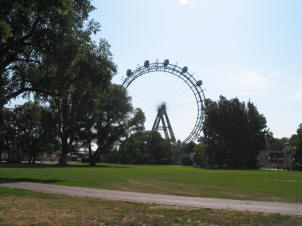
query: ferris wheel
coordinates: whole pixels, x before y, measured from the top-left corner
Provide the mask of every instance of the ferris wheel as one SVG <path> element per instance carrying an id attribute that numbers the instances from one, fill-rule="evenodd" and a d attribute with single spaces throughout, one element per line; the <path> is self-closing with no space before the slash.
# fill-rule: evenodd
<path id="1" fill-rule="evenodd" d="M 128 69 L 126 73 L 126 77 L 122 81 L 122 85 L 127 89 L 131 88 L 136 80 L 144 75 L 153 75 L 159 73 L 164 74 L 163 78 L 167 77 L 167 75 L 172 75 L 167 78 L 169 80 L 173 80 L 176 78 L 180 79 L 182 85 L 183 85 L 188 89 L 190 93 L 190 97 L 185 99 L 190 99 L 189 107 L 193 107 L 195 105 L 194 109 L 189 112 L 194 111 L 196 119 L 194 125 L 187 129 L 187 133 L 184 138 L 182 142 L 192 142 L 199 138 L 201 134 L 204 116 L 204 104 L 205 98 L 204 91 L 202 88 L 202 81 L 196 79 L 192 74 L 188 72 L 188 66 L 180 67 L 176 64 L 171 64 L 167 59 L 160 63 L 157 59 L 154 63 L 150 63 L 147 59 L 142 67 L 139 64 L 135 70 Z M 166 108 L 166 103 L 161 103 L 158 107 L 157 112 L 154 123 L 153 122 L 152 130 L 157 130 L 161 129 L 164 131 L 165 137 L 171 139 L 172 143 L 176 141 L 172 127 L 173 124 L 170 122 Z M 153 96 L 157 94 L 162 81 L 156 81 L 156 87 L 152 89 L 155 92 L 148 96 Z M 185 112 L 188 107 L 187 105 L 186 107 L 182 107 Z M 184 125 L 188 124 L 185 121 L 183 124 Z M 166 92 L 170 92 L 169 88 Z M 169 112 L 169 114 L 173 114 L 173 112 Z M 159 126 L 161 122 L 162 126 Z M 186 121 L 186 118 L 183 120 Z"/>

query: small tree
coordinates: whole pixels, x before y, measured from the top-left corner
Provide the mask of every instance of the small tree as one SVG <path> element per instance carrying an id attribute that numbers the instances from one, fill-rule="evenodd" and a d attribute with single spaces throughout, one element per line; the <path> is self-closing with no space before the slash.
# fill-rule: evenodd
<path id="1" fill-rule="evenodd" d="M 50 152 L 55 145 L 55 135 L 50 127 L 49 120 L 47 116 L 43 107 L 36 102 L 28 102 L 24 104 L 19 106 L 14 109 L 15 116 L 15 120 L 14 122 L 16 130 L 16 141 L 18 148 L 28 154 L 30 164 L 35 164 L 35 161 L 38 155 L 44 152 Z"/>
<path id="2" fill-rule="evenodd" d="M 194 147 L 194 162 L 199 166 L 204 167 L 208 165 L 208 159 L 209 159 L 207 151 L 208 151 L 206 145 L 202 143 L 199 144 Z"/>
<path id="3" fill-rule="evenodd" d="M 196 145 L 194 142 L 191 142 L 187 143 L 182 143 L 181 146 L 181 161 L 183 165 L 191 165 L 193 164 L 193 160 L 192 157 L 191 157 L 194 152 L 194 149 Z"/>
<path id="4" fill-rule="evenodd" d="M 172 162 L 172 157 L 173 149 L 170 140 L 164 139 L 161 136 L 157 131 L 146 131 L 145 151 L 146 153 L 150 153 L 151 157 L 151 158 L 148 162 L 148 163 L 157 164 L 168 164 Z"/>
<path id="5" fill-rule="evenodd" d="M 13 150 L 16 146 L 16 136 L 15 119 L 15 115 L 13 110 L 12 109 L 4 108 L 3 111 L 3 120 L 4 118 L 2 129 L 3 127 L 2 133 L 3 139 L 0 139 L 0 142 L 4 142 L 2 144 L 3 149 L 0 149 L 0 164 L 2 160 L 1 158 L 3 152 L 10 154 L 12 149 Z"/>

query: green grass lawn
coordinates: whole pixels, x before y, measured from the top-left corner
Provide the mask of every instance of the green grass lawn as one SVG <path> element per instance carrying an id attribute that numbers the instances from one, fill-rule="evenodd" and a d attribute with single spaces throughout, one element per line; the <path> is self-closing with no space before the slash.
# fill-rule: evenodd
<path id="1" fill-rule="evenodd" d="M 302 217 L 276 214 L 267 214 L 225 210 L 199 209 L 172 207 L 116 201 L 109 201 L 100 199 L 84 198 L 33 192 L 15 189 L 0 188 L 0 225 L 267 225 L 302 225 Z"/>
<path id="2" fill-rule="evenodd" d="M 42 166 L 31 167 L 24 165 L 12 165 L 2 164 L 0 167 L 0 179 L 9 180 L 13 180 L 28 181 L 63 185 L 110 189 L 126 191 L 134 191 L 150 193 L 168 194 L 188 196 L 211 197 L 238 199 L 258 200 L 292 202 L 297 202 L 302 203 L 302 172 L 269 171 L 253 170 L 216 170 L 196 168 L 185 166 L 167 166 L 133 165 L 101 164 L 96 167 L 89 167 L 83 164 L 76 164 L 68 167 Z"/>

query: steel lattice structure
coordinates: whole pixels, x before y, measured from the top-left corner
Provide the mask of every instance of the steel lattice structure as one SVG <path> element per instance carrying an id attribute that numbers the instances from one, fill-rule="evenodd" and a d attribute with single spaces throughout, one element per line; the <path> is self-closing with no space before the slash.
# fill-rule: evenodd
<path id="1" fill-rule="evenodd" d="M 176 64 L 170 64 L 168 59 L 161 63 L 157 61 L 153 63 L 149 63 L 147 59 L 143 66 L 139 66 L 132 72 L 129 68 L 127 71 L 127 76 L 123 81 L 122 85 L 127 89 L 132 82 L 143 75 L 154 72 L 163 72 L 172 74 L 184 81 L 193 93 L 196 100 L 197 108 L 197 116 L 195 125 L 191 132 L 188 136 L 184 141 L 185 142 L 195 141 L 200 135 L 202 131 L 202 127 L 204 116 L 204 103 L 205 97 L 202 87 L 201 89 L 202 81 L 200 80 L 196 80 L 192 74 L 188 72 L 188 67 L 181 68 Z"/>
<path id="2" fill-rule="evenodd" d="M 165 104 L 161 104 L 163 105 L 159 106 L 157 115 L 155 120 L 153 124 L 152 131 L 157 131 L 160 129 L 160 121 L 162 124 L 162 128 L 161 128 L 164 132 L 165 136 L 166 139 L 170 139 L 174 144 L 176 141 L 175 136 L 173 130 L 168 116 L 166 110 L 166 106 Z"/>

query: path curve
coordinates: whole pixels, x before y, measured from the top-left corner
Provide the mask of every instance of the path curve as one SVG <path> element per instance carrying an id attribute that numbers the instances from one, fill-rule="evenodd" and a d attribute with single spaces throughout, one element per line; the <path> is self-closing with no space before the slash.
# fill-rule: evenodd
<path id="1" fill-rule="evenodd" d="M 302 215 L 302 204 L 294 203 L 271 202 L 261 201 L 237 200 L 228 199 L 210 198 L 191 197 L 168 195 L 151 194 L 147 193 L 131 192 L 118 191 L 101 189 L 96 189 L 80 187 L 43 184 L 39 183 L 21 182 L 0 182 L 0 186 L 5 187 L 22 189 L 34 191 L 67 195 L 84 197 L 99 198 L 110 200 L 114 200 L 135 202 L 156 204 L 165 205 L 199 208 L 224 209 L 243 211 L 261 212 L 268 213 L 275 213 L 295 215 Z"/>

